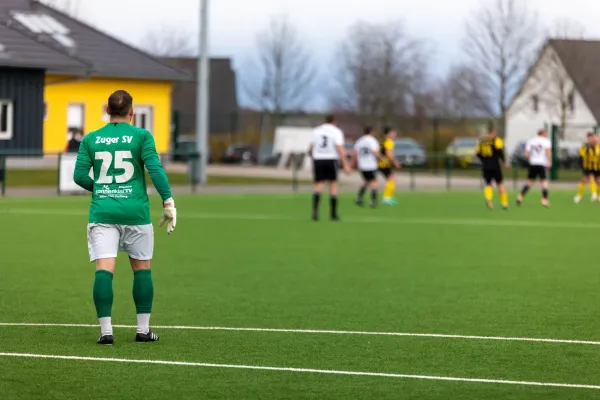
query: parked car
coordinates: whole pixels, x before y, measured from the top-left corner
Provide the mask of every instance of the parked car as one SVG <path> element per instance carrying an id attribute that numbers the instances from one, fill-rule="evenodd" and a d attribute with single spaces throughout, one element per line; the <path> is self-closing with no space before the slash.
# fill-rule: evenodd
<path id="1" fill-rule="evenodd" d="M 446 150 L 446 156 L 449 157 L 453 165 L 462 168 L 474 167 L 482 164 L 476 154 L 476 150 L 478 139 L 473 137 L 460 137 L 454 139 L 449 145 Z"/>
<path id="2" fill-rule="evenodd" d="M 188 162 L 192 155 L 196 153 L 196 141 L 184 140 L 176 143 L 175 148 L 172 154 L 171 158 L 173 162 Z M 210 162 L 211 162 L 210 153 L 210 148 L 207 153 Z"/>
<path id="3" fill-rule="evenodd" d="M 394 141 L 394 149 L 395 157 L 403 166 L 422 167 L 427 165 L 427 158 L 426 153 L 422 146 L 417 143 L 414 139 L 408 138 L 399 138 Z"/>
<path id="4" fill-rule="evenodd" d="M 231 144 L 226 150 L 223 155 L 221 159 L 222 162 L 228 164 L 257 164 L 258 160 L 258 149 L 254 146 L 246 144 Z"/>
<path id="5" fill-rule="evenodd" d="M 510 163 L 515 166 L 523 168 L 527 168 L 529 165 L 528 161 L 525 156 L 525 146 L 527 142 L 523 141 L 518 143 L 510 158 Z"/>
<path id="6" fill-rule="evenodd" d="M 349 165 L 351 165 L 350 164 L 352 160 L 352 156 L 354 149 L 354 143 L 352 142 L 347 141 L 344 143 L 344 147 L 346 159 Z M 341 167 L 342 166 L 340 162 L 340 169 Z"/>

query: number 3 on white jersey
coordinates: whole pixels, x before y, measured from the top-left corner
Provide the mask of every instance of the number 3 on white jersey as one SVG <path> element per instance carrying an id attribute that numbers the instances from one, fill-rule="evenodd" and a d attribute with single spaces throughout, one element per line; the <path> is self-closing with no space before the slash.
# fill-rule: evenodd
<path id="1" fill-rule="evenodd" d="M 133 158 L 131 151 L 116 151 L 115 153 L 114 168 L 124 170 L 123 173 L 114 177 L 115 183 L 124 183 L 130 180 L 133 176 L 135 171 L 134 165 L 129 161 L 124 160 Z M 113 176 L 108 176 L 108 171 L 113 161 L 112 153 L 105 151 L 102 152 L 95 152 L 95 160 L 102 160 L 102 162 L 99 173 L 99 177 L 96 183 L 101 184 L 113 184 Z"/>

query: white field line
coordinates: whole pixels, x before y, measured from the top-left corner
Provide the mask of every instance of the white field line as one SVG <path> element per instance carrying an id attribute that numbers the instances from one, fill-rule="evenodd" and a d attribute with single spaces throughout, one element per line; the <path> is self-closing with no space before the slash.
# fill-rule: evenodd
<path id="1" fill-rule="evenodd" d="M 475 340 L 531 342 L 543 343 L 564 344 L 600 345 L 600 341 L 564 339 L 490 336 L 468 335 L 425 333 L 391 332 L 332 330 L 296 329 L 264 328 L 240 327 L 198 326 L 158 325 L 153 325 L 152 328 L 159 329 L 213 331 L 256 332 L 279 333 L 306 334 L 341 335 L 376 336 L 412 337 L 427 338 L 452 339 Z M 97 328 L 100 326 L 93 324 L 44 323 L 0 322 L 0 327 L 55 327 L 78 328 Z M 129 325 L 113 325 L 113 328 L 135 329 L 137 326 Z"/>
<path id="2" fill-rule="evenodd" d="M 352 223 L 363 223 L 419 225 L 484 226 L 555 228 L 600 229 L 600 223 L 555 222 L 549 221 L 517 220 L 462 219 L 436 218 L 389 218 L 367 217 L 346 217 L 343 222 Z M 288 215 L 266 214 L 243 214 L 203 213 L 191 213 L 181 212 L 177 215 L 183 219 L 241 220 L 284 221 L 304 221 L 308 219 Z M 25 215 L 54 215 L 79 217 L 88 215 L 88 211 L 82 210 L 52 209 L 20 208 L 0 208 L 0 214 Z"/>
<path id="3" fill-rule="evenodd" d="M 224 364 L 159 360 L 148 360 L 92 357 L 78 356 L 54 355 L 0 352 L 0 357 L 9 357 L 82 361 L 87 361 L 163 365 L 214 368 L 220 368 L 271 371 L 320 374 L 375 377 L 397 378 L 423 380 L 446 381 L 511 385 L 533 386 L 600 390 L 600 385 L 595 385 L 525 381 L 504 380 L 479 378 L 470 378 L 405 374 L 351 371 L 320 369 L 283 367 L 258 366 L 250 365 Z"/>

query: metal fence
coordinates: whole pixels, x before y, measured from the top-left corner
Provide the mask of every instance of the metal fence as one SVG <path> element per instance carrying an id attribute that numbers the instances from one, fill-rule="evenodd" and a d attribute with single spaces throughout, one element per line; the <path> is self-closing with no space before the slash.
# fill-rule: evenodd
<path id="1" fill-rule="evenodd" d="M 31 194 L 56 195 L 72 194 L 81 192 L 71 180 L 75 161 L 75 153 L 53 155 L 42 157 L 26 157 L 10 155 L 0 155 L 0 195 L 27 195 Z M 242 164 L 238 163 L 230 164 L 214 163 L 209 165 L 208 178 L 208 187 L 214 189 L 227 188 L 230 193 L 239 190 L 247 190 L 251 187 L 258 191 L 265 190 L 291 191 L 310 190 L 312 175 L 310 168 L 305 168 L 306 154 L 292 154 L 287 160 L 275 159 L 268 165 L 258 165 L 254 163 Z M 473 156 L 453 157 L 443 153 L 428 153 L 425 160 L 403 160 L 403 167 L 397 171 L 398 190 L 474 190 L 482 187 L 480 167 Z M 161 159 L 173 187 L 181 193 L 198 193 L 208 190 L 198 184 L 192 173 L 194 164 L 201 159 L 192 153 L 188 153 L 185 157 L 176 158 L 173 154 L 162 154 Z M 505 179 L 509 188 L 516 189 L 523 183 L 526 177 L 526 165 L 515 161 L 510 168 L 505 169 Z M 570 182 L 577 181 L 581 176 L 578 168 L 568 164 L 558 171 L 559 180 Z M 354 172 L 348 176 L 341 175 L 341 190 L 354 190 L 362 182 L 359 173 Z"/>

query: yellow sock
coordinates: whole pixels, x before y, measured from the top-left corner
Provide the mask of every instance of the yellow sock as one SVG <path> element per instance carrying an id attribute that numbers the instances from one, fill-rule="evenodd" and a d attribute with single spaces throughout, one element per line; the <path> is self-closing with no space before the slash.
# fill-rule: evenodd
<path id="1" fill-rule="evenodd" d="M 589 185 L 591 194 L 592 193 L 597 193 L 597 186 L 595 181 L 591 180 L 590 179 Z"/>
<path id="2" fill-rule="evenodd" d="M 393 197 L 394 196 L 395 188 L 395 182 L 393 181 L 387 181 L 384 188 L 383 197 L 385 199 L 389 199 Z"/>
<path id="3" fill-rule="evenodd" d="M 508 207 L 508 194 L 505 192 L 504 192 L 500 194 L 500 200 L 502 207 Z"/>
<path id="4" fill-rule="evenodd" d="M 581 182 L 580 181 L 578 188 L 577 196 L 582 197 L 584 195 L 585 191 L 585 183 Z"/>
<path id="5" fill-rule="evenodd" d="M 485 199 L 489 201 L 493 199 L 493 188 L 490 186 L 486 186 L 484 189 L 484 195 Z"/>

